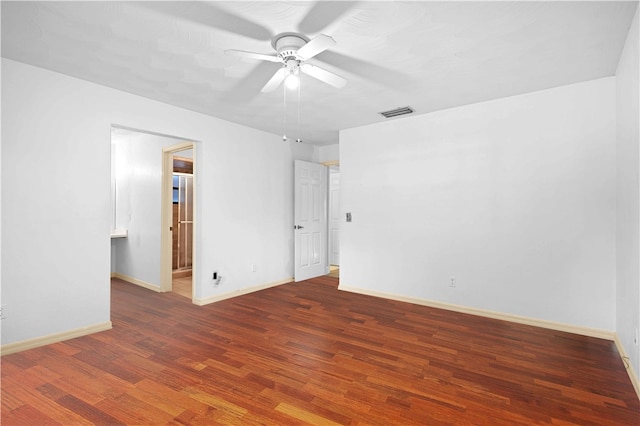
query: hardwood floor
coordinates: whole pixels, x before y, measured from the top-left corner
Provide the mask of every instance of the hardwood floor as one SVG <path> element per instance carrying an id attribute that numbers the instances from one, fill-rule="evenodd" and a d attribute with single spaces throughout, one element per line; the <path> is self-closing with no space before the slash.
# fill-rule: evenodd
<path id="1" fill-rule="evenodd" d="M 333 265 L 330 267 L 330 271 L 328 275 L 331 277 L 338 278 L 339 278 L 339 267 Z"/>
<path id="2" fill-rule="evenodd" d="M 172 277 L 172 292 L 187 298 L 190 300 L 192 299 L 192 276 L 185 277 Z"/>
<path id="3" fill-rule="evenodd" d="M 336 279 L 329 276 L 288 284 L 201 307 L 174 293 L 160 294 L 114 279 L 112 283 L 112 330 L 2 357 L 2 425 L 44 424 L 192 424 L 293 425 L 297 424 L 448 425 L 640 425 L 640 404 L 613 342 L 338 291 Z"/>

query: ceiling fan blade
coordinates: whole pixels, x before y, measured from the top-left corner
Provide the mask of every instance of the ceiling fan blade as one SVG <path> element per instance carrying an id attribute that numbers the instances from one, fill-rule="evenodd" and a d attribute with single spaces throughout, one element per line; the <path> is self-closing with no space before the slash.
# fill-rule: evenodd
<path id="1" fill-rule="evenodd" d="M 267 28 L 248 19 L 225 10 L 217 6 L 212 2 L 174 2 L 154 1 L 152 2 L 136 2 L 137 6 L 142 7 L 167 15 L 173 19 L 177 18 L 203 25 L 206 27 L 214 27 L 225 31 L 261 41 L 270 40 L 272 36 L 270 32 Z"/>
<path id="2" fill-rule="evenodd" d="M 223 52 L 230 55 L 259 60 L 273 62 L 282 62 L 280 58 L 276 56 L 268 55 L 257 53 L 239 50 L 233 49 L 228 49 Z"/>
<path id="3" fill-rule="evenodd" d="M 286 76 L 287 71 L 284 66 L 277 71 L 265 85 L 261 90 L 261 92 L 266 93 L 273 92 L 284 80 Z"/>
<path id="4" fill-rule="evenodd" d="M 411 90 L 418 83 L 411 76 L 400 71 L 370 62 L 355 58 L 351 56 L 332 51 L 328 51 L 319 56 L 314 59 L 320 61 L 364 78 L 375 83 L 392 88 L 396 90 Z"/>
<path id="5" fill-rule="evenodd" d="M 311 58 L 322 52 L 335 45 L 335 41 L 332 37 L 322 34 L 320 34 L 301 47 L 297 52 L 298 57 L 302 58 L 302 60 L 306 60 Z"/>
<path id="6" fill-rule="evenodd" d="M 341 88 L 345 86 L 347 82 L 347 80 L 335 74 L 316 66 L 309 64 L 300 64 L 300 69 L 306 74 L 330 85 L 337 88 Z"/>
<path id="7" fill-rule="evenodd" d="M 305 34 L 313 34 L 319 32 L 329 25 L 334 22 L 355 5 L 358 2 L 350 1 L 317 1 L 300 23 L 298 29 Z"/>
<path id="8" fill-rule="evenodd" d="M 220 95 L 220 100 L 226 103 L 234 104 L 251 102 L 254 98 L 260 94 L 260 91 L 266 82 L 272 77 L 274 72 L 282 66 L 281 64 L 277 65 L 266 61 L 258 61 L 256 66 L 244 77 L 239 80 L 227 91 Z"/>

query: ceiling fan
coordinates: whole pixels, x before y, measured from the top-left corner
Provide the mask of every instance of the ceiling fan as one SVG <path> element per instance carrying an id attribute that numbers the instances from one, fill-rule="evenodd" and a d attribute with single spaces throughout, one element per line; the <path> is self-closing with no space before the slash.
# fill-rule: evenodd
<path id="1" fill-rule="evenodd" d="M 301 72 L 337 88 L 343 88 L 348 81 L 342 77 L 317 66 L 305 62 L 335 45 L 335 40 L 329 36 L 321 34 L 312 39 L 298 33 L 286 32 L 273 37 L 271 43 L 276 53 L 275 55 L 270 55 L 233 49 L 224 50 L 228 54 L 253 59 L 284 64 L 281 68 L 277 70 L 261 90 L 264 93 L 272 92 L 284 82 L 290 89 L 295 89 L 299 82 L 299 73 Z"/>

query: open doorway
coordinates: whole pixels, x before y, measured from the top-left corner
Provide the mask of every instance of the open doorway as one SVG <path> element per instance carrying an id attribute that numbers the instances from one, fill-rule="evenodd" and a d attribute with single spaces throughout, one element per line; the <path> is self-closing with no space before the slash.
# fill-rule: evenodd
<path id="1" fill-rule="evenodd" d="M 298 282 L 329 273 L 327 255 L 327 189 L 327 168 L 323 165 L 295 159 L 294 166 L 294 280 Z"/>
<path id="2" fill-rule="evenodd" d="M 184 183 L 183 192 L 188 196 L 189 216 L 182 219 L 182 228 L 190 228 L 181 246 L 185 248 L 180 267 L 186 271 L 188 265 L 188 297 L 193 298 L 193 277 L 197 276 L 193 260 L 195 256 L 195 216 L 190 212 L 195 211 L 195 143 L 181 138 L 113 125 L 111 130 L 112 148 L 112 178 L 111 185 L 112 211 L 111 276 L 159 292 L 173 291 L 172 279 L 173 163 L 174 155 L 190 162 L 189 169 L 178 169 L 177 173 L 190 177 L 189 181 Z"/>
<path id="3" fill-rule="evenodd" d="M 340 173 L 338 161 L 319 164 L 296 160 L 294 166 L 294 278 L 296 282 L 322 275 L 328 275 L 339 279 L 340 253 L 340 224 L 341 220 L 340 205 Z"/>
<path id="4" fill-rule="evenodd" d="M 193 300 L 194 296 L 195 258 L 195 250 L 194 239 L 196 223 L 195 212 L 196 205 L 195 188 L 195 167 L 194 144 L 190 142 L 184 142 L 176 145 L 164 147 L 162 151 L 163 159 L 162 209 L 161 290 L 165 292 L 170 291 L 189 298 Z"/>
<path id="5" fill-rule="evenodd" d="M 333 164 L 329 166 L 328 211 L 329 211 L 328 230 L 328 248 L 329 270 L 329 275 L 333 277 L 339 278 L 340 252 L 340 227 L 341 223 L 340 208 L 340 172 L 338 164 Z"/>
<path id="6" fill-rule="evenodd" d="M 193 275 L 192 271 L 193 261 L 193 150 L 189 149 L 184 151 L 180 151 L 173 154 L 172 199 L 172 233 L 171 256 L 171 276 L 172 292 L 192 299 Z"/>
<path id="7" fill-rule="evenodd" d="M 174 153 L 173 158 L 172 193 L 172 292 L 192 299 L 192 292 L 193 240 L 193 201 L 194 197 L 193 184 L 193 156 L 192 149 Z"/>

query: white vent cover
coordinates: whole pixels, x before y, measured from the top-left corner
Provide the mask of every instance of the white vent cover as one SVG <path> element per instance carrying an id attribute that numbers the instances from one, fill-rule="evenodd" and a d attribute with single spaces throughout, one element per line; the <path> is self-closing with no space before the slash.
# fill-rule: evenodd
<path id="1" fill-rule="evenodd" d="M 405 107 L 400 107 L 393 110 L 385 111 L 379 113 L 382 115 L 386 118 L 390 118 L 399 116 L 413 113 L 414 111 L 411 107 L 407 106 Z"/>

